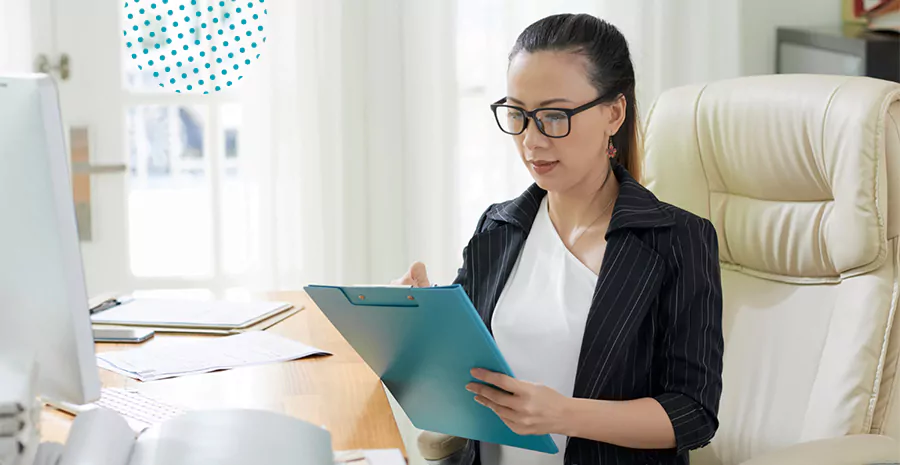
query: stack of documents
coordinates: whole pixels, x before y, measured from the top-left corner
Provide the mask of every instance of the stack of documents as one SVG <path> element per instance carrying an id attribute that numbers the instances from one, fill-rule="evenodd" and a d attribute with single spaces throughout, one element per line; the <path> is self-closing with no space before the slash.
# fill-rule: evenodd
<path id="1" fill-rule="evenodd" d="M 143 381 L 148 381 L 246 366 L 293 360 L 315 355 L 332 355 L 328 352 L 264 331 L 256 331 L 225 337 L 176 342 L 166 345 L 157 344 L 130 350 L 97 354 L 99 367 Z"/>
<path id="2" fill-rule="evenodd" d="M 0 464 L 10 464 L 27 463 L 36 451 L 39 437 L 38 423 L 42 406 L 35 393 L 37 373 L 37 368 L 35 364 L 29 363 L 25 365 L 0 363 Z"/>
<path id="3" fill-rule="evenodd" d="M 264 321 L 276 320 L 279 315 L 287 316 L 297 312 L 290 312 L 292 305 L 286 302 L 255 301 L 251 302 L 175 300 L 165 299 L 133 299 L 129 297 L 105 299 L 91 306 L 91 319 L 93 324 L 109 325 L 140 326 L 158 328 L 173 328 L 203 330 L 197 332 L 229 331 L 240 332 Z"/>

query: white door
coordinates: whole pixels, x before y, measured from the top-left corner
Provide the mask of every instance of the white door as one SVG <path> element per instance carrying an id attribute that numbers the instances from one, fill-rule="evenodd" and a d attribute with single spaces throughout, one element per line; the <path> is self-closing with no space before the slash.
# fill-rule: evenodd
<path id="1" fill-rule="evenodd" d="M 208 289 L 218 293 L 238 286 L 250 263 L 252 213 L 241 163 L 240 137 L 242 109 L 234 93 L 216 91 L 209 81 L 209 95 L 195 92 L 177 93 L 159 86 L 160 62 L 154 71 L 146 64 L 156 54 L 168 56 L 167 66 L 219 74 L 217 55 L 212 44 L 198 44 L 190 56 L 170 54 L 180 39 L 187 42 L 202 31 L 176 32 L 171 23 L 196 17 L 225 28 L 237 19 L 214 18 L 223 12 L 213 11 L 209 0 L 132 0 L 131 10 L 125 0 L 34 0 L 34 52 L 46 58 L 58 83 L 62 110 L 73 158 L 73 173 L 86 273 L 90 295 L 102 292 L 150 289 Z M 161 20 L 133 32 L 137 3 Z M 68 76 L 58 66 L 68 57 Z M 132 53 L 139 54 L 140 61 L 132 59 Z"/>

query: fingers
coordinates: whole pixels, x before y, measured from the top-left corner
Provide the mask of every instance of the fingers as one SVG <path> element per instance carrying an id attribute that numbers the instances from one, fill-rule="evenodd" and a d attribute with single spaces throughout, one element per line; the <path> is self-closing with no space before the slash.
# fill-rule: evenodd
<path id="1" fill-rule="evenodd" d="M 400 278 L 391 282 L 392 285 L 397 285 L 417 287 L 430 287 L 431 285 L 427 276 L 426 268 L 424 264 L 420 262 L 413 263 L 408 271 Z"/>
<path id="2" fill-rule="evenodd" d="M 522 414 L 516 411 L 500 405 L 484 397 L 476 396 L 475 399 L 478 403 L 494 411 L 503 422 L 514 432 L 521 435 L 528 435 L 537 434 L 537 431 L 532 421 Z"/>
<path id="3" fill-rule="evenodd" d="M 510 408 L 499 404 L 486 397 L 478 395 L 479 396 L 475 396 L 475 401 L 484 406 L 494 411 L 499 417 L 505 421 L 516 423 L 523 418 L 521 414 Z"/>
<path id="4" fill-rule="evenodd" d="M 500 373 L 490 371 L 478 368 L 471 370 L 471 375 L 479 380 L 492 385 L 511 393 L 517 393 L 521 388 L 521 381 Z"/>
<path id="5" fill-rule="evenodd" d="M 391 282 L 392 285 L 409 286 L 414 286 L 415 283 L 408 273 L 407 273 L 400 278 Z"/>
<path id="6" fill-rule="evenodd" d="M 467 390 L 491 401 L 499 405 L 510 408 L 516 408 L 517 405 L 517 401 L 514 395 L 508 393 L 488 386 L 477 383 L 469 383 L 466 387 Z"/>
<path id="7" fill-rule="evenodd" d="M 428 278 L 425 264 L 420 262 L 416 262 L 412 264 L 408 273 L 412 281 L 412 285 L 416 287 L 430 287 L 431 285 Z"/>
<path id="8" fill-rule="evenodd" d="M 411 286 L 412 282 L 410 278 L 409 279 L 408 274 L 400 278 L 392 281 L 391 282 L 390 284 L 396 286 Z"/>

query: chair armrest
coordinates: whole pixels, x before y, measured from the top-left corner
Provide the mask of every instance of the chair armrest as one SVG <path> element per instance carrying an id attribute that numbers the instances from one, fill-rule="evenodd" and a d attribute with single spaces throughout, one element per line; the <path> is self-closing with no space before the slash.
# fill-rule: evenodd
<path id="1" fill-rule="evenodd" d="M 876 435 L 851 435 L 835 438 L 812 441 L 795 445 L 763 455 L 742 463 L 741 465 L 803 465 L 807 464 L 826 465 L 854 465 L 877 464 L 900 463 L 900 443 L 888 436 Z"/>
<path id="2" fill-rule="evenodd" d="M 466 439 L 439 433 L 424 431 L 418 436 L 418 446 L 420 453 L 425 460 L 432 461 L 439 461 L 444 459 L 463 449 L 467 443 Z"/>

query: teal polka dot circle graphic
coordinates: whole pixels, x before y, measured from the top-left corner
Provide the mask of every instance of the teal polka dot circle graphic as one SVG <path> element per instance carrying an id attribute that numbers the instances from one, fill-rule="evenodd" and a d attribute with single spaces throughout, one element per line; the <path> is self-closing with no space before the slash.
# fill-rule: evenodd
<path id="1" fill-rule="evenodd" d="M 264 0 L 127 0 L 125 6 L 123 32 L 127 53 L 141 72 L 151 75 L 161 88 L 180 93 L 206 93 L 224 90 L 236 86 L 247 74 L 254 62 L 260 58 L 268 30 L 268 2 Z"/>

